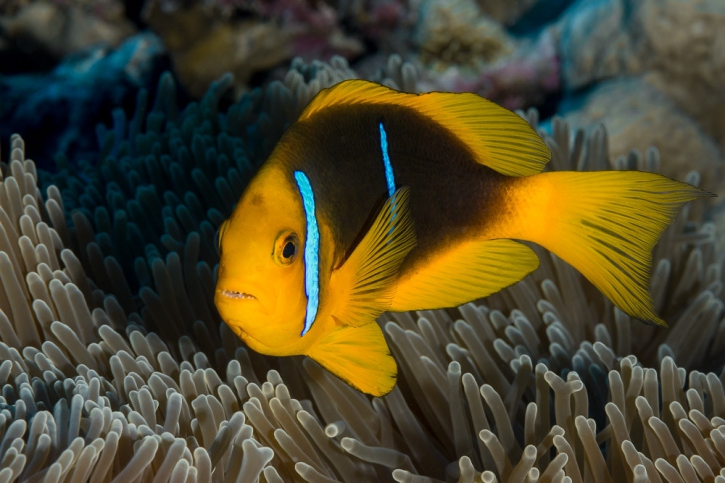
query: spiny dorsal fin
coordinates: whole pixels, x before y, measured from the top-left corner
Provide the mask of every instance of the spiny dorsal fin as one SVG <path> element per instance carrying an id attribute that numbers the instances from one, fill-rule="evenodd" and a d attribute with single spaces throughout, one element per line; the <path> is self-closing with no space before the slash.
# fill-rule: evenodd
<path id="1" fill-rule="evenodd" d="M 374 320 L 368 320 L 366 324 L 360 327 L 341 326 L 337 328 L 324 336 L 308 350 L 307 355 L 331 372 L 355 388 L 365 393 L 380 397 L 391 391 L 395 385 L 397 377 L 397 365 L 390 353 L 386 342 L 379 326 Z"/>
<path id="2" fill-rule="evenodd" d="M 409 187 L 403 187 L 396 191 L 386 202 L 370 228 L 352 253 L 342 266 L 331 274 L 330 285 L 331 298 L 336 301 L 331 313 L 343 324 L 355 327 L 368 323 L 376 318 L 389 307 L 393 297 L 399 268 L 407 255 L 415 245 L 415 235 L 408 205 L 409 201 Z"/>
<path id="3" fill-rule="evenodd" d="M 375 83 L 355 79 L 341 82 L 330 88 L 323 90 L 313 99 L 300 116 L 299 120 L 305 120 L 327 107 L 359 104 L 380 105 L 385 104 L 408 107 L 438 123 L 462 140 L 471 149 L 477 162 L 508 176 L 526 176 L 541 172 L 552 155 L 544 142 L 524 119 L 514 113 L 472 93 L 453 93 L 433 92 L 421 94 L 402 93 Z"/>

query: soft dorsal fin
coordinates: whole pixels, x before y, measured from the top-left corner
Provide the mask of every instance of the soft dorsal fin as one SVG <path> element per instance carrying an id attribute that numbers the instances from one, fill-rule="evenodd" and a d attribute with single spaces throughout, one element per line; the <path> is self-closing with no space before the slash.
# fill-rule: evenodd
<path id="1" fill-rule="evenodd" d="M 369 323 L 360 327 L 341 326 L 326 334 L 307 351 L 307 355 L 331 372 L 358 390 L 377 397 L 381 397 L 391 391 L 395 385 L 397 377 L 397 365 L 390 353 L 381 329 L 374 320 Z"/>
<path id="2" fill-rule="evenodd" d="M 529 247 L 510 239 L 496 239 L 492 240 L 475 240 L 458 244 L 435 255 L 417 270 L 399 279 L 396 294 L 391 306 L 390 311 L 403 311 L 429 309 L 457 306 L 495 293 L 519 281 L 538 267 L 539 259 Z"/>
<path id="3" fill-rule="evenodd" d="M 549 149 L 530 125 L 518 115 L 473 93 L 453 93 L 433 92 L 421 94 L 402 93 L 372 82 L 355 79 L 341 82 L 330 88 L 323 90 L 310 102 L 298 120 L 306 120 L 327 107 L 360 104 L 386 104 L 408 107 L 436 122 L 459 138 L 471 149 L 477 162 L 508 176 L 526 176 L 541 172 L 551 156 Z"/>
<path id="4" fill-rule="evenodd" d="M 409 209 L 409 187 L 402 187 L 389 197 L 371 226 L 355 249 L 342 266 L 331 274 L 329 289 L 335 304 L 329 312 L 344 325 L 356 327 L 373 322 L 380 314 L 388 309 L 393 297 L 399 269 L 404 259 L 416 243 L 412 220 Z"/>

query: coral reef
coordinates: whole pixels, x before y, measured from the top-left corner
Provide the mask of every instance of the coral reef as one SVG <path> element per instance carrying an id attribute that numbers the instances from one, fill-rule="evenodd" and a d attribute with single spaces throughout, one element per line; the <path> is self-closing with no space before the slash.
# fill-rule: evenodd
<path id="1" fill-rule="evenodd" d="M 475 92 L 510 109 L 520 109 L 545 104 L 548 99 L 559 94 L 565 86 L 562 79 L 558 34 L 550 27 L 534 36 L 516 37 L 502 27 L 501 23 L 489 16 L 489 12 L 499 18 L 507 9 L 528 8 L 527 2 L 475 2 L 471 0 L 457 0 L 453 2 L 430 0 L 422 3 L 417 34 L 420 53 L 405 56 L 421 70 L 419 90 L 440 90 L 456 92 Z"/>
<path id="2" fill-rule="evenodd" d="M 477 2 L 483 12 L 492 19 L 505 26 L 509 26 L 514 24 L 530 11 L 538 4 L 543 3 L 547 3 L 539 0 L 525 0 L 514 2 L 503 2 L 492 0 L 477 0 Z"/>
<path id="3" fill-rule="evenodd" d="M 601 80 L 624 75 L 636 75 L 651 71 L 663 76 L 669 86 L 662 88 L 672 96 L 684 85 L 696 85 L 705 91 L 701 94 L 678 92 L 679 95 L 702 95 L 720 92 L 716 79 L 725 67 L 725 63 L 717 54 L 717 46 L 723 42 L 722 26 L 725 21 L 725 5 L 717 0 L 705 0 L 698 2 L 671 0 L 607 0 L 599 2 L 579 2 L 570 8 L 558 22 L 551 27 L 559 41 L 558 49 L 562 57 L 562 76 L 568 87 L 579 88 Z"/>
<path id="4" fill-rule="evenodd" d="M 485 14 L 474 0 L 455 0 L 451 1 L 435 0 L 427 0 L 421 9 L 417 35 L 421 50 L 421 61 L 425 64 L 433 64 L 433 69 L 442 70 L 451 65 L 465 66 L 476 71 L 510 53 L 513 49 L 514 42 L 499 24 Z"/>
<path id="5" fill-rule="evenodd" d="M 0 35 L 5 41 L 5 45 L 0 46 L 0 58 L 7 60 L 10 56 L 26 66 L 27 61 L 23 62 L 20 56 L 50 55 L 56 62 L 65 56 L 95 45 L 100 44 L 116 47 L 125 39 L 136 31 L 135 26 L 125 17 L 124 3 L 116 0 L 34 2 L 0 2 Z M 3 65 L 3 69 L 12 68 L 12 65 Z"/>
<path id="6" fill-rule="evenodd" d="M 433 90 L 437 89 L 455 92 L 475 92 L 509 109 L 522 109 L 544 103 L 547 97 L 560 91 L 562 87 L 560 72 L 560 63 L 553 36 L 543 33 L 535 43 L 525 41 L 517 42 L 515 50 L 499 61 L 480 69 L 474 74 L 461 72 L 457 69 L 448 69 L 440 75 L 427 74 L 421 81 L 421 88 L 425 90 Z"/>
<path id="7" fill-rule="evenodd" d="M 319 89 L 355 75 L 342 58 L 331 64 L 295 62 L 284 80 L 246 95 L 225 110 L 218 103 L 233 81 L 225 76 L 198 102 L 179 109 L 172 76 L 163 75 L 152 106 L 143 90 L 131 120 L 116 110 L 113 126 L 96 131 L 102 147 L 100 168 L 84 164 L 80 172 L 40 173 L 25 155 L 25 142 L 15 136 L 0 181 L 0 383 L 0 481 L 309 481 L 489 482 L 562 481 L 722 481 L 725 476 L 725 330 L 721 252 L 711 223 L 703 223 L 685 206 L 656 249 L 652 290 L 658 310 L 671 325 L 668 331 L 639 324 L 618 311 L 571 267 L 540 249 L 541 267 L 524 281 L 481 302 L 447 310 L 386 315 L 380 320 L 401 368 L 398 388 L 384 398 L 370 400 L 304 358 L 267 358 L 247 350 L 214 313 L 214 229 L 229 212 L 255 167 L 262 161 L 284 129 Z M 634 152 L 610 165 L 606 130 L 572 131 L 558 118 L 546 140 L 553 154 L 551 169 L 660 169 L 659 151 Z M 411 67 L 394 56 L 377 78 L 390 85 L 411 90 L 416 84 Z M 686 180 L 698 184 L 699 173 L 691 172 Z M 525 117 L 537 127 L 536 110 Z M 38 178 L 47 187 L 45 196 L 37 186 Z"/>
<path id="8" fill-rule="evenodd" d="M 725 73 L 725 62 L 714 47 L 724 42 L 725 4 L 719 1 L 685 2 L 670 0 L 608 0 L 603 2 L 579 2 L 551 28 L 551 35 L 558 39 L 557 50 L 561 58 L 561 81 L 567 89 L 578 89 L 602 82 L 591 94 L 574 102 L 574 112 L 567 118 L 576 126 L 586 127 L 602 121 L 612 135 L 614 155 L 624 154 L 630 149 L 650 144 L 655 145 L 663 152 L 673 153 L 670 159 L 673 168 L 665 167 L 665 172 L 674 175 L 690 167 L 702 170 L 707 189 L 723 194 L 725 187 L 721 181 L 725 130 L 719 116 L 725 97 L 719 78 Z"/>
<path id="9" fill-rule="evenodd" d="M 609 134 L 610 150 L 615 155 L 625 154 L 633 148 L 643 152 L 650 146 L 657 146 L 660 151 L 667 153 L 668 161 L 662 168 L 662 173 L 676 179 L 683 179 L 691 169 L 696 169 L 701 173 L 703 181 L 702 187 L 721 196 L 725 195 L 725 182 L 723 178 L 724 162 L 723 153 L 718 145 L 695 120 L 680 109 L 672 99 L 640 77 L 623 77 L 599 84 L 587 93 L 585 100 L 581 104 L 572 102 L 576 108 L 570 110 L 565 106 L 567 120 L 574 126 L 591 126 L 600 123 L 605 125 Z"/>
<path id="10" fill-rule="evenodd" d="M 305 0 L 278 0 L 270 2 L 250 2 L 249 18 L 233 19 L 202 3 L 166 2 L 159 0 L 149 0 L 144 7 L 144 19 L 153 30 L 158 32 L 170 53 L 176 71 L 180 80 L 193 96 L 201 97 L 211 82 L 227 72 L 234 74 L 237 99 L 247 89 L 250 78 L 256 73 L 263 72 L 296 56 L 301 56 L 308 60 L 340 55 L 350 58 L 363 53 L 363 45 L 357 38 L 346 35 L 340 25 L 337 12 L 324 2 L 309 2 Z"/>

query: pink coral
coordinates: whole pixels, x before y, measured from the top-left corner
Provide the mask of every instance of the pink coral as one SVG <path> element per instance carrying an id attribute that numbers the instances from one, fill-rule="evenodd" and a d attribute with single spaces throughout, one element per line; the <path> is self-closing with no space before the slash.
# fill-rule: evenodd
<path id="1" fill-rule="evenodd" d="M 552 36 L 544 34 L 535 44 L 521 48 L 508 59 L 483 70 L 481 74 L 475 78 L 463 76 L 453 70 L 436 79 L 436 88 L 456 92 L 475 92 L 509 109 L 520 109 L 543 102 L 547 95 L 562 89 L 561 73 L 561 64 Z"/>
<path id="2" fill-rule="evenodd" d="M 363 49 L 362 44 L 355 39 L 346 36 L 340 27 L 337 12 L 329 5 L 323 2 L 313 2 L 306 0 L 275 0 L 255 2 L 255 10 L 261 17 L 273 20 L 285 31 L 290 39 L 290 47 L 294 56 L 299 56 L 305 59 L 326 58 L 336 54 L 349 58 L 362 53 Z"/>

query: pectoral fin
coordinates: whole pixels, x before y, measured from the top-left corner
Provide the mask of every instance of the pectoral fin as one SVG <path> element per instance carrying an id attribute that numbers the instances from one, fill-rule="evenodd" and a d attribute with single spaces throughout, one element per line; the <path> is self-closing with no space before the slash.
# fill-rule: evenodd
<path id="1" fill-rule="evenodd" d="M 370 228 L 353 252 L 340 268 L 331 273 L 330 291 L 335 294 L 333 306 L 331 312 L 342 324 L 357 327 L 376 319 L 380 314 L 388 309 L 394 295 L 398 272 L 403 261 L 415 244 L 415 234 L 408 206 L 409 198 L 409 187 L 403 187 L 397 191 L 388 199 Z"/>
<path id="2" fill-rule="evenodd" d="M 397 365 L 390 353 L 380 327 L 373 321 L 369 320 L 366 324 L 360 327 L 340 326 L 320 339 L 307 353 L 307 355 L 350 385 L 363 392 L 378 397 L 385 395 L 392 390 L 395 385 L 397 377 Z"/>
<path id="3" fill-rule="evenodd" d="M 421 310 L 457 306 L 490 295 L 506 287 L 519 281 L 538 267 L 539 259 L 530 248 L 513 240 L 504 239 L 464 242 L 463 243 L 440 252 L 398 281 L 396 294 L 389 310 L 395 311 Z"/>

